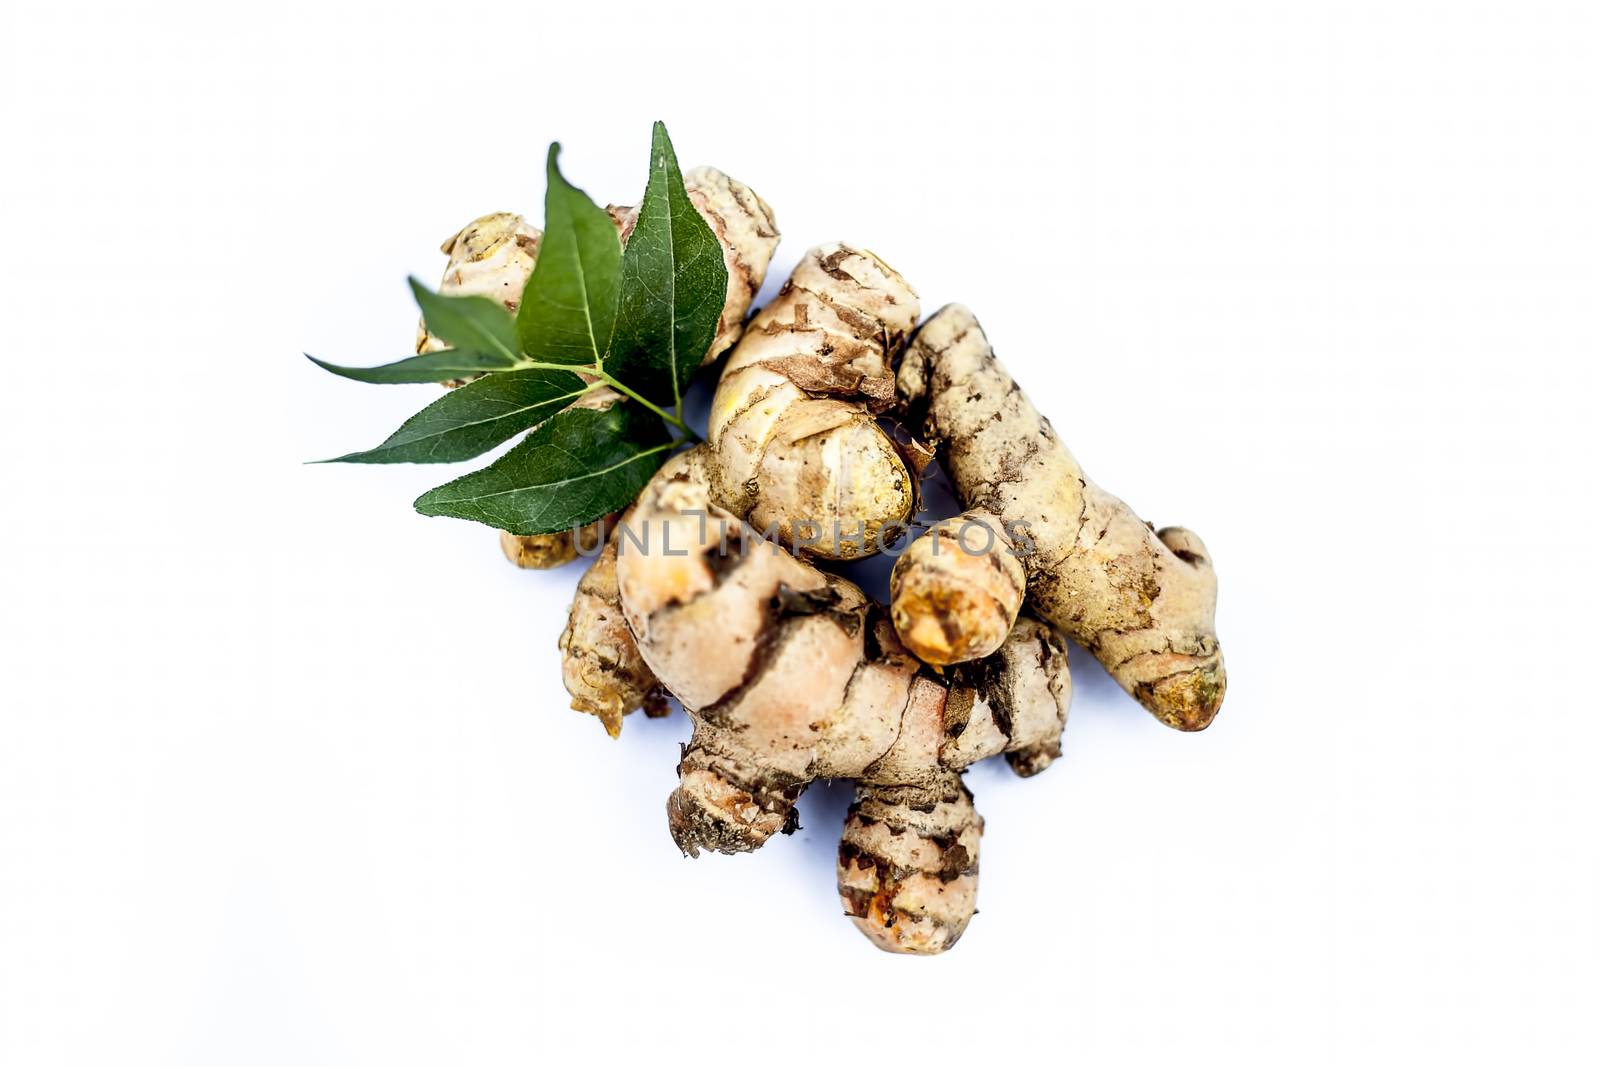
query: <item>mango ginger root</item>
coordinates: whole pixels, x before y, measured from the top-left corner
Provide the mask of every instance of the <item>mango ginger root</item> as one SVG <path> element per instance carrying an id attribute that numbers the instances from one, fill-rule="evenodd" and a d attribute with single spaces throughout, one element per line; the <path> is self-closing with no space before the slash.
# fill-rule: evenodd
<path id="1" fill-rule="evenodd" d="M 772 530 L 783 543 L 825 559 L 850 559 L 875 554 L 886 531 L 910 517 L 915 494 L 912 478 L 895 445 L 874 419 L 893 402 L 893 363 L 920 314 L 917 295 L 898 273 L 867 251 L 835 243 L 808 251 L 778 295 L 753 318 L 724 368 L 710 411 L 708 439 L 715 454 L 714 490 L 717 503 L 762 531 Z"/>
<path id="2" fill-rule="evenodd" d="M 839 887 L 846 912 L 879 947 L 900 952 L 939 952 L 956 942 L 974 911 L 980 822 L 958 772 L 986 756 L 1007 753 L 1018 773 L 1034 774 L 1057 756 L 1070 693 L 1066 653 L 1058 637 L 1033 619 L 1020 619 L 997 654 L 938 679 L 903 648 L 885 614 L 850 582 L 817 570 L 757 535 L 712 501 L 704 445 L 647 486 L 618 545 L 616 575 L 626 621 L 651 672 L 683 703 L 695 726 L 679 765 L 680 783 L 668 802 L 669 828 L 682 851 L 747 852 L 796 827 L 795 803 L 808 783 L 822 777 L 856 778 L 859 786 L 840 850 Z"/>
<path id="3" fill-rule="evenodd" d="M 612 739 L 620 735 L 623 717 L 642 706 L 649 717 L 661 717 L 669 712 L 665 693 L 641 657 L 624 619 L 616 577 L 617 531 L 614 527 L 609 539 L 578 584 L 567 624 L 559 638 L 564 683 L 572 699 L 572 709 L 597 716 Z M 684 461 L 680 455 L 663 468 L 669 474 Z"/>
<path id="4" fill-rule="evenodd" d="M 1181 730 L 1202 730 L 1213 720 L 1225 696 L 1226 674 L 1214 624 L 1216 577 L 1204 546 L 1194 533 L 1176 526 L 1154 531 L 1125 504 L 1093 483 L 998 361 L 976 318 L 964 307 L 952 304 L 929 318 L 907 351 L 897 377 L 900 400 L 913 425 L 940 448 L 943 462 L 962 505 L 997 516 L 1010 530 L 1025 529 L 1030 543 L 1019 557 L 1027 576 L 1027 599 L 1032 612 L 1092 652 L 1117 682 L 1163 723 Z"/>
<path id="5" fill-rule="evenodd" d="M 516 535 L 504 530 L 500 532 L 501 549 L 508 561 L 524 569 L 549 569 L 570 562 L 579 555 L 591 552 L 606 535 L 607 519 L 602 519 L 573 530 L 544 535 Z"/>
<path id="6" fill-rule="evenodd" d="M 1025 576 L 1010 537 L 997 518 L 983 511 L 971 511 L 940 523 L 909 546 L 893 566 L 890 589 L 891 618 L 901 641 L 922 661 L 939 667 L 982 658 L 999 649 L 1017 618 L 1025 592 Z"/>

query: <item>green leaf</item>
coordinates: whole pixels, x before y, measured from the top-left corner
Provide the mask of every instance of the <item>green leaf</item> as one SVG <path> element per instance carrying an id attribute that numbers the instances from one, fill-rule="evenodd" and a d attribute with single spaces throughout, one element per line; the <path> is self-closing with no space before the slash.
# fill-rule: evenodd
<path id="1" fill-rule="evenodd" d="M 630 505 L 676 445 L 659 418 L 633 402 L 620 402 L 605 411 L 572 407 L 549 419 L 522 442 L 487 467 L 425 493 L 414 504 L 423 515 L 464 518 L 521 535 L 555 533 L 595 520 Z"/>
<path id="2" fill-rule="evenodd" d="M 503 357 L 461 349 L 451 349 L 418 355 L 377 367 L 359 368 L 340 366 L 325 362 L 307 354 L 307 358 L 316 365 L 336 375 L 362 382 L 378 384 L 433 383 L 495 371 L 507 370 L 517 365 Z"/>
<path id="3" fill-rule="evenodd" d="M 597 365 L 606 351 L 615 318 L 622 247 L 616 227 L 608 214 L 562 176 L 557 161 L 560 145 L 552 144 L 548 152 L 544 232 L 534 270 L 525 288 L 516 320 L 516 330 L 523 352 L 538 362 Z"/>
<path id="4" fill-rule="evenodd" d="M 496 301 L 482 296 L 454 296 L 439 294 L 428 289 L 413 277 L 408 280 L 429 332 L 454 347 L 500 357 L 514 363 L 519 359 L 515 323 L 503 305 Z"/>
<path id="5" fill-rule="evenodd" d="M 532 368 L 492 374 L 446 394 L 412 417 L 382 444 L 368 451 L 348 454 L 325 462 L 382 463 L 445 463 L 473 458 L 522 431 L 539 424 L 594 387 L 576 374 L 563 370 Z"/>
<path id="6" fill-rule="evenodd" d="M 604 365 L 606 371 L 653 402 L 677 405 L 688 382 L 711 346 L 726 296 L 727 274 L 720 242 L 689 200 L 666 127 L 658 121 L 654 126 L 649 180 L 634 229 L 622 254 L 620 287 L 616 324 Z"/>

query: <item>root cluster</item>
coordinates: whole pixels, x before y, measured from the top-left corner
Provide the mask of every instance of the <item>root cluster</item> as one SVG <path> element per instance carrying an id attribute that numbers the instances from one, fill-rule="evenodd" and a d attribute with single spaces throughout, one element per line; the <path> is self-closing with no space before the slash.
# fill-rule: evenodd
<path id="1" fill-rule="evenodd" d="M 956 943 L 975 911 L 982 824 L 960 774 L 975 761 L 1002 754 L 1020 776 L 1037 774 L 1059 756 L 1071 691 L 1065 638 L 1082 645 L 1158 721 L 1184 731 L 1204 730 L 1221 706 L 1227 680 L 1213 622 L 1217 585 L 1209 554 L 1196 534 L 1176 526 L 1156 530 L 1090 479 L 999 361 L 972 312 L 951 304 L 921 323 L 917 292 L 876 254 L 840 242 L 809 250 L 775 298 L 745 323 L 779 236 L 769 208 L 746 186 L 706 167 L 685 177 L 691 196 L 724 245 L 730 286 L 710 360 L 731 346 L 711 408 L 708 441 L 669 460 L 620 522 L 559 536 L 502 539 L 508 557 L 521 566 L 556 566 L 606 540 L 581 581 L 559 644 L 573 708 L 597 716 L 614 737 L 631 710 L 665 715 L 670 693 L 694 724 L 667 807 L 670 834 L 685 854 L 750 852 L 796 827 L 796 800 L 813 780 L 848 777 L 858 784 L 839 847 L 838 890 L 845 913 L 880 948 L 934 954 Z M 446 287 L 514 301 L 537 257 L 539 234 L 513 215 L 480 218 L 447 243 Z M 908 545 L 894 567 L 887 606 L 824 566 L 881 552 L 916 511 L 922 462 L 883 427 L 891 418 L 939 458 L 964 511 Z M 611 209 L 624 237 L 633 223 L 629 209 Z"/>

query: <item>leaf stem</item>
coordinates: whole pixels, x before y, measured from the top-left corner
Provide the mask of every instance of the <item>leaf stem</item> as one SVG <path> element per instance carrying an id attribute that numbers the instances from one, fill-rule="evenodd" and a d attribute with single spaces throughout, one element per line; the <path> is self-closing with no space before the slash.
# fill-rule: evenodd
<path id="1" fill-rule="evenodd" d="M 646 399 L 637 392 L 620 382 L 597 364 L 587 365 L 568 365 L 531 361 L 523 359 L 513 369 L 533 369 L 556 370 L 572 372 L 580 371 L 593 377 L 595 381 L 591 384 L 590 389 L 600 386 L 609 387 L 653 412 L 670 425 L 676 428 L 692 443 L 699 443 L 702 438 L 675 412 L 671 413 Z"/>
<path id="2" fill-rule="evenodd" d="M 695 442 L 700 441 L 699 437 L 676 412 L 670 413 L 657 405 L 649 401 L 602 370 L 597 376 L 601 382 L 660 416 L 665 421 L 676 428 L 688 438 Z"/>

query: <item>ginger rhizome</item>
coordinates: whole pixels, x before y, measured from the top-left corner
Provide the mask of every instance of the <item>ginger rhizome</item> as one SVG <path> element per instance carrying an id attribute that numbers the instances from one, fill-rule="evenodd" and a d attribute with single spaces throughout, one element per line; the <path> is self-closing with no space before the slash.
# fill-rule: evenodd
<path id="1" fill-rule="evenodd" d="M 750 851 L 796 826 L 795 804 L 806 785 L 819 778 L 854 778 L 860 786 L 840 857 L 840 893 L 848 914 L 881 947 L 908 952 L 937 952 L 955 943 L 974 908 L 980 826 L 958 771 L 987 756 L 1008 752 L 1020 773 L 1035 773 L 1057 755 L 1071 690 L 1065 648 L 1049 629 L 1029 619 L 1020 619 L 998 653 L 939 678 L 902 647 L 885 613 L 851 582 L 818 570 L 757 534 L 712 501 L 709 449 L 703 446 L 669 463 L 644 492 L 628 523 L 635 536 L 617 541 L 616 577 L 627 625 L 649 670 L 684 706 L 694 724 L 693 738 L 681 756 L 679 785 L 668 802 L 670 832 L 684 853 Z"/>
<path id="2" fill-rule="evenodd" d="M 762 284 L 780 236 L 770 207 L 749 187 L 712 167 L 697 167 L 684 175 L 685 191 L 722 246 L 729 279 L 716 335 L 701 362 L 708 364 L 739 339 L 747 312 Z M 518 215 L 501 212 L 479 217 L 443 243 L 440 250 L 450 257 L 438 290 L 442 294 L 484 296 L 498 301 L 515 315 L 536 264 L 542 233 Z M 570 562 L 602 536 L 597 524 L 577 532 L 565 530 L 547 534 L 519 535 L 502 532 L 501 545 L 508 560 L 522 568 L 544 569 Z M 609 211 L 625 244 L 632 231 L 638 209 L 612 206 Z M 419 323 L 416 347 L 418 354 L 443 350 L 448 346 Z M 461 378 L 443 383 L 452 388 L 470 379 Z"/>
<path id="3" fill-rule="evenodd" d="M 886 530 L 910 518 L 915 497 L 913 480 L 895 444 L 874 419 L 893 402 L 893 361 L 918 318 L 918 296 L 899 274 L 871 253 L 838 243 L 809 250 L 777 296 L 755 316 L 727 360 L 712 405 L 707 436 L 715 455 L 713 486 L 717 502 L 738 517 L 817 558 L 850 559 L 873 554 Z"/>
<path id="4" fill-rule="evenodd" d="M 890 614 L 901 641 L 921 660 L 937 667 L 983 658 L 998 649 L 1015 623 L 1025 593 L 1025 575 L 1010 537 L 997 518 L 983 511 L 971 511 L 940 523 L 909 546 L 896 562 L 890 580 Z"/>
<path id="5" fill-rule="evenodd" d="M 572 561 L 580 555 L 588 555 L 605 539 L 608 519 L 601 519 L 576 529 L 544 535 L 517 535 L 502 530 L 500 534 L 501 549 L 508 561 L 524 569 L 550 569 Z"/>
<path id="6" fill-rule="evenodd" d="M 642 706 L 651 718 L 668 714 L 666 695 L 642 658 L 624 619 L 616 573 L 618 528 L 613 528 L 610 537 L 578 584 L 568 621 L 559 639 L 564 683 L 571 696 L 573 709 L 597 716 L 611 737 L 620 735 L 623 717 Z M 669 465 L 685 462 L 677 457 Z"/>
<path id="7" fill-rule="evenodd" d="M 1092 484 L 997 361 L 974 317 L 962 307 L 945 308 L 917 332 L 897 370 L 897 412 L 936 447 L 965 511 L 909 545 L 894 568 L 887 611 L 851 583 L 762 538 L 746 517 L 791 538 L 809 500 L 813 515 L 884 522 L 912 507 L 912 489 L 876 497 L 851 480 L 908 470 L 873 418 L 903 331 L 897 318 L 915 299 L 875 257 L 834 245 L 810 253 L 773 306 L 757 316 L 725 369 L 714 406 L 711 441 L 679 454 L 658 472 L 583 581 L 561 644 L 574 707 L 599 716 L 614 736 L 626 711 L 671 692 L 694 724 L 667 807 L 671 836 L 685 854 L 749 852 L 797 826 L 796 803 L 818 778 L 854 778 L 858 789 L 841 838 L 837 876 L 843 910 L 876 945 L 889 951 L 932 954 L 954 945 L 974 913 L 982 822 L 960 775 L 973 762 L 1002 753 L 1020 776 L 1037 773 L 1059 757 L 1071 688 L 1062 634 L 1084 643 L 1120 684 L 1167 724 L 1194 731 L 1212 721 L 1226 681 L 1212 622 L 1216 582 L 1200 540 L 1178 528 L 1153 532 L 1122 503 Z M 869 554 L 882 546 L 871 542 L 836 555 Z"/>
<path id="8" fill-rule="evenodd" d="M 1090 480 L 999 363 L 971 312 L 948 306 L 917 329 L 918 294 L 876 255 L 841 243 L 810 250 L 773 301 L 742 325 L 778 236 L 769 211 L 752 192 L 711 170 L 688 177 L 690 195 L 723 244 L 729 273 L 727 298 L 708 359 L 733 344 L 711 406 L 707 441 L 669 459 L 609 535 L 581 581 L 559 644 L 573 708 L 596 716 L 614 738 L 632 709 L 664 715 L 668 693 L 682 703 L 694 727 L 667 808 L 669 832 L 684 854 L 750 852 L 797 827 L 797 802 L 811 781 L 843 777 L 857 782 L 838 852 L 837 885 L 844 912 L 881 949 L 932 954 L 954 945 L 975 912 L 982 824 L 961 775 L 973 762 L 1002 753 L 1017 775 L 1035 775 L 1059 757 L 1072 686 L 1063 636 L 1079 641 L 1159 720 L 1183 730 L 1202 730 L 1215 716 L 1227 684 L 1213 624 L 1216 579 L 1199 538 L 1178 527 L 1155 531 Z M 936 450 L 965 511 L 908 545 L 892 571 L 888 608 L 820 565 L 882 552 L 918 507 L 917 477 Z M 516 219 L 457 235 L 460 285 L 490 286 L 495 269 L 527 274 L 538 248 Z M 578 546 L 565 544 L 506 542 L 514 559 L 572 557 Z M 898 443 L 879 422 L 892 414 L 914 437 Z M 631 209 L 610 209 L 625 241 L 635 220 Z"/>
<path id="9" fill-rule="evenodd" d="M 440 250 L 448 256 L 448 262 L 438 290 L 442 294 L 462 296 L 482 296 L 497 300 L 514 313 L 520 303 L 524 289 L 535 265 L 542 232 L 528 224 L 522 216 L 504 212 L 496 212 L 477 218 L 442 243 Z M 418 354 L 444 350 L 450 346 L 429 332 L 425 323 L 419 321 L 415 348 Z"/>
<path id="10" fill-rule="evenodd" d="M 1019 556 L 1027 577 L 1027 601 L 1034 614 L 1092 652 L 1117 682 L 1163 723 L 1181 730 L 1203 730 L 1216 715 L 1226 690 L 1226 674 L 1214 626 L 1216 579 L 1208 553 L 1196 534 L 1178 527 L 1153 530 L 1124 503 L 1093 483 L 999 362 L 975 317 L 964 307 L 952 304 L 932 316 L 922 327 L 904 357 L 898 376 L 899 397 L 913 428 L 935 443 L 961 503 L 1025 528 L 1032 548 Z"/>

